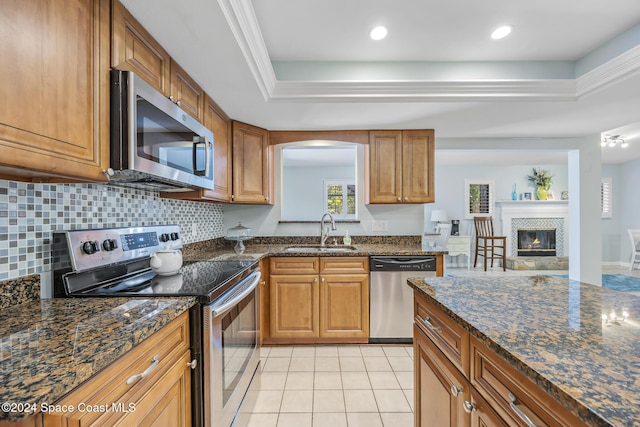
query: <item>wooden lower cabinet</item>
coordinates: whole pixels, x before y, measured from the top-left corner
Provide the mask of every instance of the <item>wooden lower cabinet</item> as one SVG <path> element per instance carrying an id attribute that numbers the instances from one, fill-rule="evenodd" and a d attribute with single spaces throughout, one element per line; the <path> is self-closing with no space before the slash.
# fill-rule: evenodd
<path id="1" fill-rule="evenodd" d="M 169 324 L 134 348 L 111 365 L 55 404 L 57 408 L 74 408 L 71 410 L 44 414 L 44 425 L 49 427 L 122 426 L 145 426 L 174 427 L 191 426 L 191 376 L 189 340 L 189 323 L 188 312 L 185 312 Z M 144 377 L 135 376 L 147 372 Z"/>
<path id="2" fill-rule="evenodd" d="M 474 336 L 463 332 L 463 327 L 417 291 L 413 294 L 415 299 L 414 350 L 414 365 L 415 427 L 431 427 L 454 426 L 458 427 L 503 426 L 526 427 L 530 425 L 543 426 L 585 426 L 586 424 L 503 358 Z"/>
<path id="3" fill-rule="evenodd" d="M 269 337 L 262 342 L 283 344 L 288 343 L 367 343 L 369 334 L 369 302 L 368 259 L 364 257 L 272 257 L 270 263 L 269 290 L 270 307 L 269 318 Z"/>
<path id="4" fill-rule="evenodd" d="M 418 326 L 414 325 L 414 375 L 416 380 L 414 410 L 416 427 L 439 426 L 455 426 L 466 427 L 470 425 L 470 420 L 464 409 L 463 402 L 469 391 L 466 380 L 421 330 Z"/>
<path id="5" fill-rule="evenodd" d="M 282 338 L 294 340 L 300 338 L 315 338 L 319 336 L 319 296 L 318 275 L 270 275 L 270 283 L 271 311 L 270 309 L 271 338 Z"/>
<path id="6" fill-rule="evenodd" d="M 341 338 L 346 337 L 368 339 L 369 331 L 369 307 L 368 274 L 356 274 L 346 275 L 320 275 L 320 338 Z"/>

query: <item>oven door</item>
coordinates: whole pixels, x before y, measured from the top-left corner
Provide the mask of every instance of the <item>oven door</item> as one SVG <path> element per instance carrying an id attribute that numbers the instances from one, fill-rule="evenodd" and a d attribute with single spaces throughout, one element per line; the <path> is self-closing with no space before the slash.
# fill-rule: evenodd
<path id="1" fill-rule="evenodd" d="M 204 366 L 205 425 L 215 427 L 229 427 L 238 411 L 259 362 L 259 283 L 261 274 L 258 270 L 250 274 L 211 304 L 203 307 Z"/>

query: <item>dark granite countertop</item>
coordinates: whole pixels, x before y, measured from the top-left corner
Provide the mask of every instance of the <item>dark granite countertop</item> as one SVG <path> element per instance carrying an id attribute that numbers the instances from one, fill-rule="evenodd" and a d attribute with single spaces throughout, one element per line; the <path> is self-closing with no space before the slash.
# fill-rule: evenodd
<path id="1" fill-rule="evenodd" d="M 640 297 L 558 277 L 548 276 L 520 277 L 442 278 L 410 279 L 409 284 L 432 300 L 454 319 L 554 397 L 566 407 L 571 409 L 590 425 L 605 426 L 640 426 Z M 607 324 L 603 318 L 614 310 L 620 316 L 624 309 L 630 317 L 619 324 Z"/>
<path id="2" fill-rule="evenodd" d="M 222 260 L 241 259 L 259 259 L 269 256 L 337 256 L 342 257 L 346 256 L 357 257 L 377 255 L 443 255 L 447 253 L 447 250 L 423 251 L 420 245 L 416 244 L 378 244 L 366 243 L 350 245 L 356 249 L 344 251 L 331 251 L 319 252 L 297 251 L 288 250 L 286 248 L 312 246 L 308 244 L 275 244 L 248 244 L 243 254 L 238 255 L 230 248 L 220 248 L 213 250 L 209 249 L 195 250 L 185 253 L 185 259 L 193 260 L 218 259 Z M 330 248 L 334 245 L 326 245 Z"/>
<path id="3" fill-rule="evenodd" d="M 27 302 L 0 310 L 0 402 L 35 404 L 39 409 L 42 403 L 51 404 L 100 371 L 194 305 L 196 299 L 187 297 L 142 299 L 112 298 L 47 299 Z M 0 421 L 16 421 L 29 417 L 34 413 L 2 411 L 0 413 Z"/>

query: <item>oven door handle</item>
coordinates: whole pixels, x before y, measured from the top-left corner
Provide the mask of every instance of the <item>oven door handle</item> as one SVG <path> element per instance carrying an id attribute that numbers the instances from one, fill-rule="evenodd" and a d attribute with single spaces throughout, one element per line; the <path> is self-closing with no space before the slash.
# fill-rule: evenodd
<path id="1" fill-rule="evenodd" d="M 241 301 L 248 295 L 256 289 L 261 277 L 261 271 L 255 271 L 249 275 L 236 285 L 234 291 L 229 294 L 226 298 L 223 296 L 221 301 L 214 303 L 211 309 L 212 318 L 216 318 L 224 314 Z"/>

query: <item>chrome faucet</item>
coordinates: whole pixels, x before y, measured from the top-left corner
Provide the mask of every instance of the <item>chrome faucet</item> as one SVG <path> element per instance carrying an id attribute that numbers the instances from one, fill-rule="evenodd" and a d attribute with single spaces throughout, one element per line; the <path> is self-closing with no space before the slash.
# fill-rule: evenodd
<path id="1" fill-rule="evenodd" d="M 329 229 L 328 225 L 325 230 L 324 222 L 326 217 L 329 216 L 331 223 L 331 230 L 337 230 L 337 227 L 334 220 L 333 216 L 329 213 L 327 212 L 322 216 L 320 224 L 321 229 L 320 236 L 321 234 L 320 246 L 324 246 L 326 241 L 329 236 Z"/>

